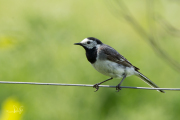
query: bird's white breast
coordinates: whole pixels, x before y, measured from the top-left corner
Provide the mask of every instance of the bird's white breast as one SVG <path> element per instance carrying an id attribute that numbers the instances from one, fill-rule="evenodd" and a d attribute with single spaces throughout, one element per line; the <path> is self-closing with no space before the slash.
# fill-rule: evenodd
<path id="1" fill-rule="evenodd" d="M 107 76 L 109 76 L 115 78 L 122 78 L 124 73 L 126 73 L 128 77 L 129 76 L 134 75 L 135 71 L 133 67 L 126 67 L 117 63 L 107 60 L 97 60 L 96 62 L 91 65 L 99 72 Z"/>

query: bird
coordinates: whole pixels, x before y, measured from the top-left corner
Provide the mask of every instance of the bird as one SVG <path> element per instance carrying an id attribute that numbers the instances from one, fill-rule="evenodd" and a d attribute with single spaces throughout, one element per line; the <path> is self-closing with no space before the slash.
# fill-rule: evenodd
<path id="1" fill-rule="evenodd" d="M 94 37 L 87 37 L 80 42 L 78 43 L 74 43 L 74 45 L 79 45 L 81 46 L 85 49 L 86 53 L 86 57 L 87 59 L 96 70 L 102 74 L 111 77 L 108 79 L 103 81 L 96 84 L 94 84 L 93 88 L 96 88 L 95 92 L 98 91 L 99 87 L 99 85 L 103 83 L 113 79 L 114 78 L 119 79 L 123 78 L 122 79 L 118 85 L 116 87 L 117 92 L 119 92 L 120 89 L 121 91 L 121 87 L 120 87 L 125 78 L 133 75 L 137 76 L 149 85 L 154 88 L 159 88 L 157 85 L 144 75 L 138 71 L 141 70 L 137 67 L 133 65 L 124 57 L 113 48 L 108 45 L 104 44 L 98 39 Z M 156 90 L 163 93 L 165 93 L 165 91 L 161 90 Z"/>

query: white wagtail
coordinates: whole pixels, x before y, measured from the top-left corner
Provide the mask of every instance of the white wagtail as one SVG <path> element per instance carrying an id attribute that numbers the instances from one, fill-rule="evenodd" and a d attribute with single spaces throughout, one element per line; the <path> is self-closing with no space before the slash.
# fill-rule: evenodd
<path id="1" fill-rule="evenodd" d="M 99 88 L 99 85 L 109 80 L 111 80 L 114 78 L 122 78 L 121 82 L 116 86 L 116 90 L 118 91 L 121 89 L 120 86 L 124 79 L 129 76 L 134 75 L 138 76 L 140 78 L 152 87 L 156 88 L 160 88 L 158 86 L 145 76 L 137 70 L 141 70 L 140 69 L 134 66 L 124 57 L 111 47 L 107 45 L 102 43 L 101 41 L 96 38 L 92 37 L 87 37 L 89 38 L 86 38 L 79 43 L 74 43 L 74 45 L 78 45 L 82 46 L 85 50 L 86 52 L 86 56 L 88 60 L 95 69 L 99 72 L 107 76 L 108 76 L 112 77 L 108 79 L 99 83 L 96 84 L 92 87 L 96 88 L 96 92 Z M 162 90 L 157 90 L 163 93 L 166 93 Z"/>

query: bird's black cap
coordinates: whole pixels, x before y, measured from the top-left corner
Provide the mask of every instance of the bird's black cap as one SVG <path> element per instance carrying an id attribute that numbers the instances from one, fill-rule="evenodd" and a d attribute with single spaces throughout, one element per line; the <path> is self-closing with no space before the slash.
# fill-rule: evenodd
<path id="1" fill-rule="evenodd" d="M 97 44 L 104 44 L 98 39 L 93 37 L 89 37 L 86 39 L 92 40 L 97 42 Z"/>

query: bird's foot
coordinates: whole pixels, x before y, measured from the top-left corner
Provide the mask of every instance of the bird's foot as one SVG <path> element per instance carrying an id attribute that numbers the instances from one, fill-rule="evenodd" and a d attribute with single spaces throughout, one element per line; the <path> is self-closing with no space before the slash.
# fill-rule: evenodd
<path id="1" fill-rule="evenodd" d="M 117 92 L 119 92 L 119 90 L 121 90 L 120 84 L 119 83 L 116 87 Z"/>
<path id="2" fill-rule="evenodd" d="M 96 89 L 94 92 L 98 91 L 99 87 L 99 84 L 94 84 L 93 88 L 97 88 Z"/>

